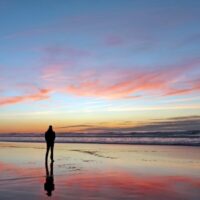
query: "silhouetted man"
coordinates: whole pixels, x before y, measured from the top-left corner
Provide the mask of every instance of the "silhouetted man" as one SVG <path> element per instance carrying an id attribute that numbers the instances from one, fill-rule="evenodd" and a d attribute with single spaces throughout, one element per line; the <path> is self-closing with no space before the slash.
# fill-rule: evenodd
<path id="1" fill-rule="evenodd" d="M 52 126 L 49 126 L 49 127 L 46 133 L 45 134 L 45 138 L 47 146 L 46 157 L 46 162 L 48 159 L 49 150 L 51 149 L 51 153 L 50 157 L 52 162 L 54 161 L 53 158 L 54 144 L 55 136 L 55 132 L 53 130 Z"/>
<path id="2" fill-rule="evenodd" d="M 55 188 L 54 184 L 53 169 L 53 162 L 51 162 L 50 167 L 50 174 L 49 172 L 48 163 L 46 160 L 46 166 L 45 164 L 46 168 L 46 182 L 44 184 L 44 190 L 47 191 L 47 195 L 50 196 L 52 195 L 52 190 L 53 192 Z"/>

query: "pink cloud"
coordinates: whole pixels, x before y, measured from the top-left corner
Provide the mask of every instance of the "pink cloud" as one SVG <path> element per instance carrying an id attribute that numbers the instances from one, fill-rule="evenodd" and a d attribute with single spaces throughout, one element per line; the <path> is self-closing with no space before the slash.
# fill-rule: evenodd
<path id="1" fill-rule="evenodd" d="M 200 91 L 200 80 L 198 79 L 190 81 L 189 82 L 188 80 L 186 85 L 185 88 L 178 88 L 180 89 L 174 88 L 170 88 L 166 91 L 165 95 L 168 96 L 178 95 L 191 93 L 196 91 Z"/>
<path id="2" fill-rule="evenodd" d="M 52 91 L 48 89 L 40 89 L 37 93 L 31 94 L 26 94 L 21 96 L 5 97 L 0 99 L 0 106 L 11 105 L 11 104 L 15 104 L 28 101 L 39 101 L 44 100 L 50 98 L 49 93 Z"/>
<path id="3" fill-rule="evenodd" d="M 195 79 L 197 80 L 194 80 L 192 84 L 193 86 L 193 88 L 200 89 L 200 79 Z"/>
<path id="4" fill-rule="evenodd" d="M 143 91 L 149 91 L 158 90 L 162 88 L 160 87 L 166 87 L 166 82 L 161 82 L 161 80 L 155 78 L 152 80 L 147 80 L 154 74 L 143 74 L 142 77 L 138 77 L 138 76 L 133 74 L 133 75 L 129 77 L 128 76 L 126 80 L 119 81 L 121 82 L 112 83 L 112 81 L 108 83 L 104 83 L 103 81 L 99 80 L 84 80 L 80 81 L 77 85 L 73 84 L 67 86 L 67 92 L 80 96 L 95 96 L 99 97 L 116 98 L 125 98 L 134 93 L 140 92 Z"/>
<path id="5" fill-rule="evenodd" d="M 82 60 L 80 59 L 87 57 L 91 55 L 91 52 L 87 50 L 70 47 L 65 47 L 57 45 L 53 46 L 51 46 L 43 48 L 40 48 L 40 50 L 43 55 L 41 60 L 42 62 L 43 67 L 42 68 L 41 73 L 43 77 L 50 77 L 48 76 L 54 77 L 59 76 L 65 72 L 65 71 L 70 70 L 79 62 Z"/>
<path id="6" fill-rule="evenodd" d="M 61 76 L 62 72 L 64 69 L 63 65 L 59 64 L 52 64 L 54 65 L 49 65 L 43 68 L 41 74 L 42 72 L 42 78 L 46 80 L 49 80 L 55 77 L 57 77 Z"/>
<path id="7" fill-rule="evenodd" d="M 47 86 L 52 89 L 59 92 L 63 92 L 77 96 L 94 97 L 101 97 L 109 99 L 132 98 L 138 98 L 150 95 L 167 96 L 182 95 L 192 93 L 200 90 L 200 83 L 198 79 L 193 79 L 191 73 L 199 74 L 198 68 L 200 61 L 198 58 L 177 64 L 165 66 L 158 66 L 157 69 L 152 69 L 136 67 L 132 68 L 106 67 L 102 67 L 102 69 L 92 68 L 84 68 L 82 69 L 65 64 L 56 64 L 48 65 L 43 68 L 41 77 Z"/>
<path id="8" fill-rule="evenodd" d="M 122 98 L 128 98 L 132 96 L 137 96 L 142 93 L 144 95 L 152 94 L 165 95 L 178 95 L 185 94 L 199 90 L 199 81 L 192 81 L 190 84 L 185 76 L 185 75 L 190 73 L 193 70 L 199 66 L 200 62 L 198 59 L 189 62 L 178 65 L 169 66 L 162 69 L 162 68 L 155 70 L 120 70 L 118 71 L 110 69 L 107 69 L 107 71 L 98 72 L 94 73 L 90 76 L 86 77 L 82 77 L 82 75 L 78 74 L 73 78 L 73 82 L 69 82 L 65 90 L 68 93 L 78 96 L 91 96 L 96 97 L 115 98 L 113 99 Z"/>

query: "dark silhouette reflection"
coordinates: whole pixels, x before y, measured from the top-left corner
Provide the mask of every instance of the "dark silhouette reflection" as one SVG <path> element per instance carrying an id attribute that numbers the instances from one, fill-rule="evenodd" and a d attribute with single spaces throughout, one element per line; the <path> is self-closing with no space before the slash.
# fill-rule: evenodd
<path id="1" fill-rule="evenodd" d="M 55 132 L 53 131 L 53 127 L 50 125 L 48 129 L 45 134 L 45 138 L 47 146 L 46 153 L 46 163 L 48 159 L 49 150 L 51 150 L 51 154 L 50 157 L 52 162 L 54 162 L 54 146 L 55 136 Z"/>
<path id="2" fill-rule="evenodd" d="M 52 196 L 52 191 L 54 191 L 55 187 L 54 183 L 53 168 L 53 162 L 50 163 L 50 174 L 49 172 L 49 168 L 47 160 L 45 163 L 46 171 L 46 182 L 44 184 L 44 189 L 47 193 L 46 192 L 47 196 Z"/>

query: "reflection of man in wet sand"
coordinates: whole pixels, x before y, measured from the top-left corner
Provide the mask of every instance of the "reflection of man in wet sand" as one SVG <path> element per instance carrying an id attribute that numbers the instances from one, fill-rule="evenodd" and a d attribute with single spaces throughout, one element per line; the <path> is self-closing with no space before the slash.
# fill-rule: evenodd
<path id="1" fill-rule="evenodd" d="M 51 162 L 50 167 L 50 175 L 49 173 L 48 162 L 46 162 L 46 182 L 44 184 L 44 190 L 47 191 L 47 195 L 50 196 L 52 195 L 52 190 L 53 192 L 55 188 L 54 184 L 53 169 L 53 162 Z"/>
<path id="2" fill-rule="evenodd" d="M 53 130 L 52 126 L 49 126 L 49 127 L 46 133 L 45 134 L 45 138 L 47 146 L 46 157 L 46 162 L 48 158 L 49 151 L 51 148 L 51 157 L 50 155 L 51 159 L 52 163 L 54 161 L 53 158 L 54 144 L 55 136 L 55 132 Z"/>

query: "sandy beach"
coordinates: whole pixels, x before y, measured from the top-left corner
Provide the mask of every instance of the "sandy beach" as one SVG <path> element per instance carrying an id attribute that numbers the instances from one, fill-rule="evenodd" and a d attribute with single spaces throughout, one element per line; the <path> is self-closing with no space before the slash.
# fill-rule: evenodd
<path id="1" fill-rule="evenodd" d="M 51 199 L 92 199 L 96 200 L 111 199 L 178 199 L 182 200 L 185 199 L 200 199 L 200 151 L 199 147 L 174 146 L 165 146 L 123 145 L 82 144 L 55 144 L 55 162 L 52 164 L 45 165 L 45 144 L 41 143 L 1 143 L 0 145 L 0 167 L 1 171 L 0 180 L 0 199 L 48 199 L 51 194 Z"/>

